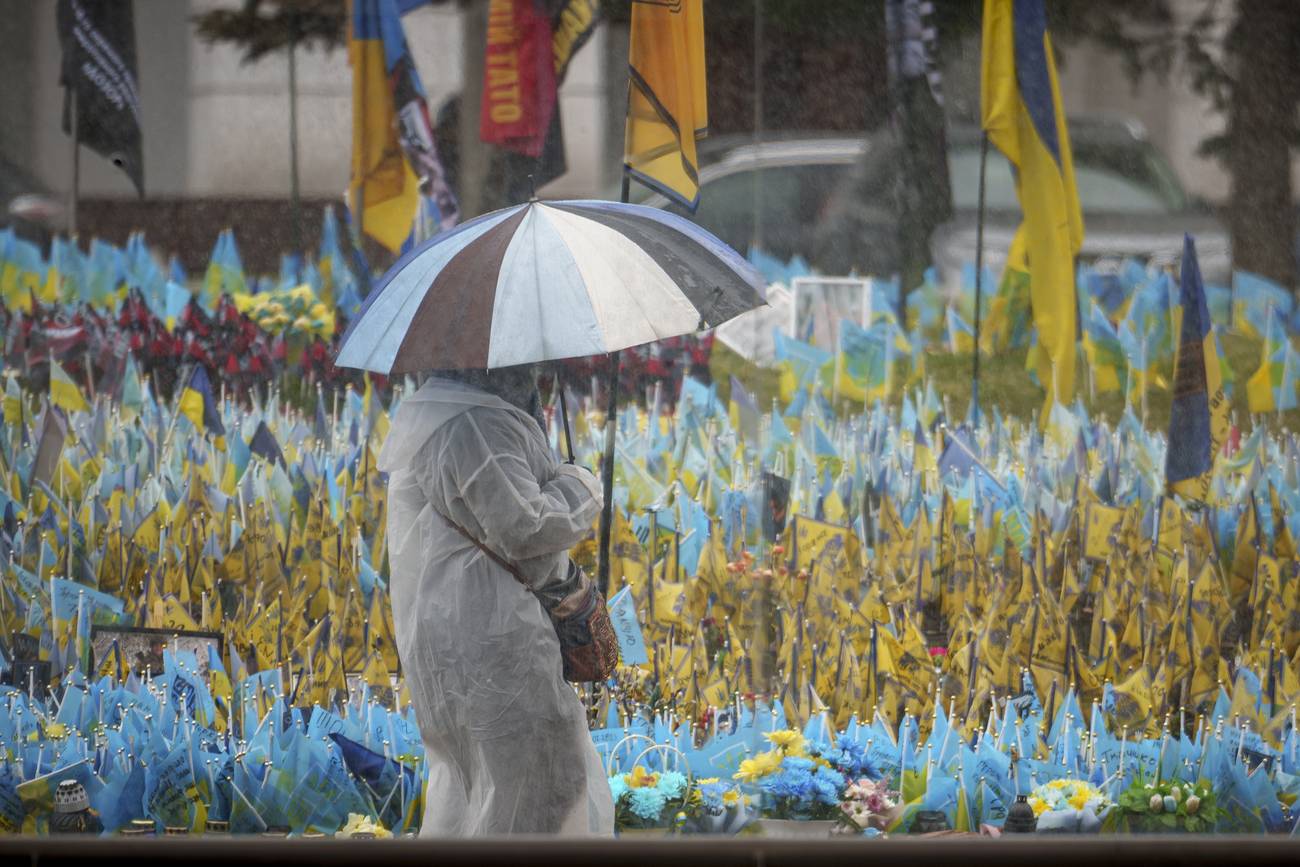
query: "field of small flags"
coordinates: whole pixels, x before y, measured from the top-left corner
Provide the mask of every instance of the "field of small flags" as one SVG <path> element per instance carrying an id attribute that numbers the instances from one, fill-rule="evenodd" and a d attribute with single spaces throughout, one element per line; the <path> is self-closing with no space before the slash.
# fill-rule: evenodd
<path id="1" fill-rule="evenodd" d="M 625 664 L 610 683 L 581 689 L 619 807 L 619 826 L 734 832 L 758 818 L 850 818 L 859 780 L 882 781 L 888 831 L 904 832 L 922 811 L 938 811 L 955 830 L 1000 828 L 1017 795 L 1028 795 L 1043 828 L 1291 833 L 1300 785 L 1300 553 L 1300 447 L 1293 433 L 1238 417 L 1217 449 L 1200 498 L 1167 494 L 1167 434 L 1143 426 L 1144 396 L 1171 387 L 1182 317 L 1177 276 L 1129 264 L 1080 272 L 1084 351 L 1096 391 L 1122 396 L 1118 422 L 1091 413 L 1083 401 L 1014 419 L 987 405 L 981 419 L 952 417 L 925 366 L 970 349 L 968 298 L 946 305 L 931 281 L 900 304 L 894 287 L 877 282 L 876 315 L 834 353 L 779 335 L 773 402 L 739 379 L 712 385 L 690 378 L 631 399 L 619 413 L 610 597 Z M 46 833 L 60 781 L 79 780 L 108 834 L 139 820 L 198 833 L 221 821 L 233 832 L 335 833 L 345 826 L 416 832 L 423 809 L 424 754 L 395 649 L 386 585 L 385 482 L 374 461 L 410 383 L 354 378 L 330 365 L 334 338 L 363 292 L 327 226 L 325 248 L 265 282 L 244 277 L 232 236 L 223 235 L 201 280 L 162 266 L 140 238 L 123 248 L 57 242 L 49 258 L 10 235 L 0 237 L 0 313 L 5 357 L 0 482 L 0 830 Z M 1242 273 L 1231 287 L 1205 287 L 1213 340 L 1248 338 L 1260 346 L 1257 370 L 1221 370 L 1224 387 L 1260 414 L 1296 405 L 1295 311 L 1289 293 Z M 986 350 L 1006 354 L 1032 345 L 1024 283 L 1007 274 L 984 314 Z M 597 468 L 604 422 L 594 400 L 570 399 L 578 461 Z M 573 556 L 595 573 L 595 533 Z"/>

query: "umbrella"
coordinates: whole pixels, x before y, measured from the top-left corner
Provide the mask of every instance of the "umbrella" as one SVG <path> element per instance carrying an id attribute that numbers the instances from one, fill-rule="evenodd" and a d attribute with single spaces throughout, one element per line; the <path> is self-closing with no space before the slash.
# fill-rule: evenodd
<path id="1" fill-rule="evenodd" d="M 660 209 L 601 201 L 533 201 L 479 217 L 425 242 L 398 261 L 377 284 L 344 335 L 335 364 L 389 375 L 437 369 L 483 369 L 607 353 L 717 325 L 763 304 L 762 277 L 742 257 L 716 237 L 687 220 Z"/>
<path id="2" fill-rule="evenodd" d="M 376 285 L 345 333 L 335 363 L 389 375 L 439 369 L 483 369 L 610 353 L 616 374 L 618 350 L 713 327 L 764 304 L 762 277 L 746 260 L 719 239 L 689 221 L 665 211 L 632 204 L 590 200 L 541 202 L 534 198 L 527 203 L 489 213 L 428 240 L 400 259 Z M 607 425 L 604 463 L 606 494 L 600 534 L 600 584 L 607 585 L 614 427 Z M 569 461 L 573 460 L 563 386 L 560 403 Z M 616 375 L 610 383 L 610 414 L 616 404 Z"/>

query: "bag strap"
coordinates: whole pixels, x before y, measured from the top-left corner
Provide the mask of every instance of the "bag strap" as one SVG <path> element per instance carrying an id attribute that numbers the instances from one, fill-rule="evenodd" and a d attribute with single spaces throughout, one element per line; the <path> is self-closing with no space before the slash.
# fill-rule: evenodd
<path id="1" fill-rule="evenodd" d="M 533 591 L 531 585 L 519 572 L 515 566 L 493 551 L 478 539 L 461 526 L 436 510 L 432 510 L 446 523 L 470 542 L 492 561 L 506 571 L 529 591 Z"/>

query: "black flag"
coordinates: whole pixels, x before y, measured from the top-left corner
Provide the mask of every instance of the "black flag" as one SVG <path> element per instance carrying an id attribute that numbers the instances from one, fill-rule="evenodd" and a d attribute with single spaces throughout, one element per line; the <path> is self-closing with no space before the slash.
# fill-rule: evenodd
<path id="1" fill-rule="evenodd" d="M 60 83 L 65 89 L 63 130 L 72 134 L 71 97 L 75 94 L 76 136 L 78 140 L 111 161 L 129 177 L 140 195 L 144 194 L 140 115 L 132 0 L 59 0 L 57 11 L 58 27 L 63 55 Z"/>

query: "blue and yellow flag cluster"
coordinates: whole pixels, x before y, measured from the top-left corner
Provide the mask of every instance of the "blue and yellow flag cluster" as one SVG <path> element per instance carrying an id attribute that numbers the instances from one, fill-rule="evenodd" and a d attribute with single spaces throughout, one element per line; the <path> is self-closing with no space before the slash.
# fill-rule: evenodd
<path id="1" fill-rule="evenodd" d="M 945 427 L 936 393 L 924 383 L 893 410 L 878 402 L 843 416 L 823 390 L 830 357 L 783 337 L 786 361 L 807 383 L 790 402 L 762 408 L 742 384 L 724 401 L 715 388 L 687 379 L 672 411 L 652 416 L 632 406 L 620 413 L 612 574 L 623 596 L 619 636 L 646 661 L 620 668 L 596 738 L 615 766 L 633 759 L 612 755 L 621 736 L 638 731 L 679 746 L 699 775 L 731 775 L 765 729 L 789 725 L 823 741 L 840 735 L 875 751 L 876 772 L 903 776 L 906 802 L 945 804 L 971 821 L 996 821 L 1002 801 L 991 780 L 946 783 L 975 765 L 1008 769 L 1013 746 L 1024 773 L 1040 780 L 1090 776 L 1114 794 L 1164 749 L 1167 776 L 1197 774 L 1245 805 L 1232 827 L 1269 827 L 1297 764 L 1292 704 L 1300 700 L 1297 557 L 1300 508 L 1294 437 L 1255 432 L 1238 451 L 1213 463 L 1199 503 L 1166 494 L 1164 437 L 1144 431 L 1130 411 L 1116 428 L 1058 405 L 1050 438 L 996 414 L 980 431 Z M 173 407 L 145 393 L 129 421 L 98 406 L 70 412 L 69 439 L 52 444 L 51 474 L 35 481 L 37 396 L 14 393 L 15 413 L 0 438 L 5 476 L 0 497 L 0 628 L 33 636 L 53 676 L 48 703 L 12 687 L 0 727 L 11 761 L 0 780 L 6 827 L 40 830 L 49 772 L 83 774 L 93 802 L 117 825 L 139 816 L 197 828 L 205 818 L 227 818 L 241 832 L 275 825 L 332 831 L 353 811 L 400 830 L 418 822 L 422 756 L 400 677 L 385 582 L 384 485 L 373 465 L 389 414 L 367 393 L 344 394 L 337 414 L 321 405 L 314 421 L 272 400 L 238 408 L 198 378 Z M 221 634 L 200 656 L 181 644 L 153 664 L 127 650 L 121 626 Z M 574 405 L 578 459 L 594 464 L 600 452 L 598 412 Z M 1243 777 L 1238 755 L 1266 769 Z M 222 429 L 225 443 L 195 435 Z M 95 730 L 112 749 L 92 749 Z M 594 539 L 574 553 L 589 559 Z M 1190 333 L 1206 333 L 1185 313 Z"/>

